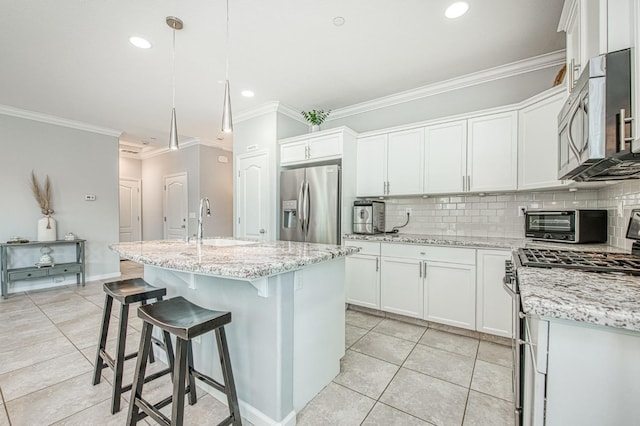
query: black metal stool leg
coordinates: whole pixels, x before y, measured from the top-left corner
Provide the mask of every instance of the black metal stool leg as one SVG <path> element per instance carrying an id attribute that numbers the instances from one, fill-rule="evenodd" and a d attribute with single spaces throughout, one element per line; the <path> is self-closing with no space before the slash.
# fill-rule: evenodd
<path id="1" fill-rule="evenodd" d="M 127 421 L 127 425 L 131 426 L 135 425 L 138 421 L 140 409 L 136 403 L 136 399 L 141 399 L 142 395 L 142 390 L 145 378 L 148 355 L 151 344 L 151 340 L 152 326 L 148 323 L 144 321 L 142 329 L 142 334 L 140 343 L 131 393 Z"/>
<path id="2" fill-rule="evenodd" d="M 149 353 L 149 361 L 150 363 L 154 363 L 155 362 L 155 358 L 153 349 L 153 345 Z M 141 303 L 141 305 L 145 305 L 147 303 L 146 300 L 142 300 Z"/>
<path id="3" fill-rule="evenodd" d="M 125 356 L 126 337 L 129 311 L 129 305 L 123 303 L 121 306 L 119 327 L 117 345 L 114 369 L 114 377 L 112 389 L 112 402 L 111 413 L 114 414 L 120 410 L 120 399 L 122 391 L 122 385 Z"/>
<path id="4" fill-rule="evenodd" d="M 187 373 L 188 375 L 189 397 L 189 404 L 193 405 L 197 403 L 197 394 L 195 380 L 193 372 L 194 370 L 193 351 L 192 346 L 192 342 L 190 339 L 188 342 L 188 369 Z"/>
<path id="5" fill-rule="evenodd" d="M 233 424 L 237 426 L 241 426 L 241 418 L 233 376 L 231 367 L 230 360 L 224 327 L 220 327 L 215 330 L 218 349 L 219 353 L 227 399 L 228 399 L 228 406 L 232 416 L 233 416 Z"/>
<path id="6" fill-rule="evenodd" d="M 171 426 L 182 426 L 184 417 L 184 405 L 185 387 L 186 371 L 188 367 L 188 342 L 177 337 L 176 342 L 176 361 L 173 377 L 173 388 L 172 405 Z"/>
<path id="7" fill-rule="evenodd" d="M 103 312 L 103 317 L 101 327 L 99 344 L 98 345 L 96 359 L 94 366 L 93 386 L 101 382 L 101 374 L 103 369 L 106 365 L 102 357 L 101 351 L 105 351 L 109 325 L 109 322 L 112 308 L 113 298 L 108 295 L 105 295 L 105 302 Z"/>

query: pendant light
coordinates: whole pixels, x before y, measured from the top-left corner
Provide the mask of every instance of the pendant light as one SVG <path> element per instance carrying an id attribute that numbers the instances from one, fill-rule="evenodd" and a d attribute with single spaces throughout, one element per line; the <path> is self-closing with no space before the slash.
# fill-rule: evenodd
<path id="1" fill-rule="evenodd" d="M 173 38 L 172 69 L 172 109 L 170 133 L 169 146 L 170 150 L 175 150 L 179 149 L 178 135 L 176 118 L 175 107 L 175 38 L 176 30 L 181 30 L 183 27 L 183 21 L 176 17 L 168 16 L 166 20 L 167 25 L 173 29 Z"/>
<path id="2" fill-rule="evenodd" d="M 230 92 L 229 79 L 228 75 L 229 73 L 229 0 L 227 0 L 226 3 L 226 62 L 225 85 L 224 99 L 222 121 L 222 132 L 228 133 L 232 133 L 233 129 L 231 106 Z"/>

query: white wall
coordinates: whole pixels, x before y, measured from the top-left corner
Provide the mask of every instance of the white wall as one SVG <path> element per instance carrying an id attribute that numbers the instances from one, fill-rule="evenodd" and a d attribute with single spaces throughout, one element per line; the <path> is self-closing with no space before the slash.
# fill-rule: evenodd
<path id="1" fill-rule="evenodd" d="M 0 157 L 0 196 L 3 206 L 0 210 L 0 241 L 5 241 L 11 236 L 21 236 L 30 240 L 36 240 L 36 222 L 42 216 L 30 188 L 30 172 L 34 171 L 42 184 L 47 174 L 50 178 L 53 192 L 52 202 L 55 212 L 53 216 L 57 221 L 57 237 L 61 240 L 67 232 L 72 232 L 86 240 L 86 271 L 88 280 L 119 276 L 119 258 L 108 249 L 108 244 L 117 242 L 119 237 L 118 220 L 118 138 L 0 114 L 0 143 L 2 150 Z M 54 285 L 53 278 L 42 281 L 35 280 L 19 282 L 9 291 L 19 291 L 37 287 Z M 38 261 L 39 253 L 14 250 L 20 266 L 32 265 Z M 64 261 L 73 247 L 55 248 L 52 256 L 56 262 Z M 84 194 L 96 194 L 96 201 L 84 201 Z M 75 277 L 65 277 L 66 282 L 75 282 Z"/>
<path id="2" fill-rule="evenodd" d="M 142 160 L 131 158 L 124 157 L 119 157 L 119 178 L 142 179 Z"/>

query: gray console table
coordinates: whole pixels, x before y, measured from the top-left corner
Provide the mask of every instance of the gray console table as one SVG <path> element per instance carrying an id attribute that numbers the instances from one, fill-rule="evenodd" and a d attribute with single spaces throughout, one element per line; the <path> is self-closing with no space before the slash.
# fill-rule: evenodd
<path id="1" fill-rule="evenodd" d="M 85 240 L 81 239 L 73 240 L 62 240 L 43 242 L 13 243 L 0 243 L 0 265 L 1 272 L 0 276 L 1 292 L 2 297 L 6 299 L 8 296 L 8 286 L 11 281 L 24 280 L 72 273 L 76 274 L 76 281 L 78 285 L 85 286 Z M 45 267 L 41 267 L 33 266 L 17 268 L 8 268 L 8 261 L 11 250 L 27 247 L 37 247 L 61 245 L 75 244 L 76 250 L 76 262 L 54 264 L 53 266 Z"/>

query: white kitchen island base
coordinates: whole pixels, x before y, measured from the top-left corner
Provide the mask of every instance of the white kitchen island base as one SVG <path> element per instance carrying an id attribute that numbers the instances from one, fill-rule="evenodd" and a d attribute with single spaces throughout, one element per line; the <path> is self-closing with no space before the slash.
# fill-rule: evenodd
<path id="1" fill-rule="evenodd" d="M 233 372 L 240 405 L 241 416 L 256 425 L 295 425 L 297 413 L 340 372 L 340 360 L 345 354 L 345 313 L 344 256 L 330 261 L 306 266 L 302 269 L 251 280 L 235 279 L 174 270 L 148 265 L 144 266 L 144 280 L 154 286 L 167 288 L 167 297 L 181 296 L 205 308 L 232 312 L 232 321 L 226 328 Z M 194 363 L 197 369 L 222 382 L 222 378 L 214 333 L 208 333 L 193 340 Z M 220 393 L 208 387 L 207 391 L 226 404 L 226 398 Z M 158 358 L 163 358 L 164 352 L 157 351 Z"/>

